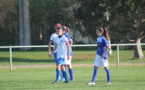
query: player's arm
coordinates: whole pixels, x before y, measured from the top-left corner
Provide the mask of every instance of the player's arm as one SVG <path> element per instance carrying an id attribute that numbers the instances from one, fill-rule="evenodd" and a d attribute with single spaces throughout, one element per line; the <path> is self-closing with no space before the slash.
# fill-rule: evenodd
<path id="1" fill-rule="evenodd" d="M 70 53 L 69 55 L 70 51 L 70 45 L 66 40 L 67 50 L 67 60 L 71 59 L 70 58 Z"/>
<path id="2" fill-rule="evenodd" d="M 50 40 L 48 46 L 48 55 L 52 54 L 51 53 L 51 50 L 52 40 Z"/>
<path id="3" fill-rule="evenodd" d="M 102 54 L 101 58 L 103 58 L 107 51 L 108 52 L 110 48 L 110 46 L 109 45 L 105 46 L 107 47 L 103 54 Z"/>
<path id="4" fill-rule="evenodd" d="M 53 54 L 54 52 L 57 48 L 57 44 L 55 43 L 54 42 L 54 47 L 52 51 Z"/>
<path id="5" fill-rule="evenodd" d="M 51 46 L 53 41 L 51 40 L 50 39 L 48 46 L 48 52 L 51 52 Z"/>
<path id="6" fill-rule="evenodd" d="M 73 43 L 73 40 L 71 38 L 69 41 L 70 47 Z"/>
<path id="7" fill-rule="evenodd" d="M 105 54 L 109 51 L 110 47 L 110 46 L 106 40 L 103 40 L 103 41 L 106 45 L 106 49 L 103 53 L 101 57 L 102 58 L 103 58 Z"/>
<path id="8" fill-rule="evenodd" d="M 52 51 L 50 51 L 49 57 L 51 57 L 54 52 L 57 48 L 57 44 L 55 42 L 54 47 Z"/>

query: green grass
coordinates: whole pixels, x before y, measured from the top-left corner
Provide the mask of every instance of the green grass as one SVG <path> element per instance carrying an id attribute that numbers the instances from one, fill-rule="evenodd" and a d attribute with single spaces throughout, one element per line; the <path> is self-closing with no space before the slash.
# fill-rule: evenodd
<path id="1" fill-rule="evenodd" d="M 13 68 L 13 71 L 10 71 L 9 68 L 0 68 L 0 90 L 35 90 L 33 89 L 40 90 L 96 90 L 94 89 L 101 90 L 145 90 L 145 66 L 143 65 L 131 65 L 129 66 L 122 66 L 118 69 L 114 66 L 110 66 L 112 83 L 111 85 L 106 85 L 106 74 L 102 67 L 101 69 L 100 67 L 99 72 L 97 79 L 96 85 L 92 86 L 87 86 L 86 83 L 90 81 L 92 76 L 93 70 L 93 66 L 84 66 L 80 67 L 76 66 L 74 67 L 75 73 L 75 78 L 76 80 L 67 84 L 65 84 L 62 82 L 56 85 L 51 84 L 55 79 L 55 67 L 35 68 Z M 48 52 L 46 51 L 13 51 L 13 65 L 43 65 L 54 64 L 53 56 L 52 58 L 47 57 Z M 96 53 L 96 51 L 74 51 L 73 60 L 72 64 L 93 64 Z M 133 51 L 131 50 L 121 50 L 120 53 L 120 63 L 145 63 L 145 60 L 133 59 Z M 5 51 L 0 51 L 0 66 L 8 66 L 9 64 L 9 52 Z M 114 50 L 112 55 L 109 56 L 109 62 L 112 63 L 116 63 L 116 51 Z M 143 51 L 143 52 L 145 56 L 145 51 Z"/>
<path id="2" fill-rule="evenodd" d="M 12 52 L 13 58 L 12 57 L 13 63 L 13 65 L 40 65 L 53 64 L 54 62 L 53 57 L 51 58 L 49 58 L 47 54 L 49 53 L 46 51 L 14 51 Z M 94 62 L 95 57 L 96 53 L 96 51 L 83 51 L 79 50 L 81 51 L 73 51 L 74 55 L 73 53 L 73 64 L 87 64 L 85 63 L 93 64 Z M 133 59 L 132 59 L 134 54 L 133 50 L 120 50 L 120 63 L 145 63 L 145 60 Z M 0 51 L 0 65 L 9 65 L 9 52 L 5 51 Z M 109 62 L 112 63 L 116 63 L 117 56 L 116 55 L 116 51 L 114 50 L 112 55 L 109 55 Z M 143 52 L 145 56 L 145 49 Z"/>
<path id="3" fill-rule="evenodd" d="M 145 72 L 144 70 L 145 66 L 143 65 L 135 66 L 137 65 L 132 65 L 128 66 L 122 66 L 118 69 L 114 66 L 110 66 L 111 74 L 111 78 L 112 84 L 110 85 L 106 85 L 106 74 L 103 68 L 102 67 L 99 69 L 96 85 L 91 85 L 89 86 L 85 84 L 90 81 L 93 73 L 93 66 L 75 67 L 74 66 L 75 76 L 75 81 L 71 81 L 71 82 L 66 84 L 62 82 L 60 82 L 57 84 L 53 85 L 52 83 L 55 79 L 55 67 L 45 68 L 16 68 L 12 70 L 14 71 L 9 71 L 9 69 L 0 69 L 0 90 L 145 90 Z"/>

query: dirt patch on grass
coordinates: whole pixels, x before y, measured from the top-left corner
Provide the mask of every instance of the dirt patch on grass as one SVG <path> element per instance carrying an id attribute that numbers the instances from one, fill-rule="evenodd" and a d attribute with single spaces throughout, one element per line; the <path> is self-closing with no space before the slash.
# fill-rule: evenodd
<path id="1" fill-rule="evenodd" d="M 49 64 L 47 65 L 13 65 L 12 68 L 34 68 L 32 67 L 36 68 L 39 67 L 37 68 L 44 67 L 55 67 L 55 64 Z M 145 63 L 120 63 L 119 65 L 145 65 Z M 72 63 L 73 67 L 80 66 L 94 66 L 94 64 L 73 64 Z M 10 66 L 6 66 L 2 65 L 4 66 L 0 66 L 0 68 L 10 68 Z M 113 66 L 117 65 L 116 66 L 118 65 L 116 63 L 111 63 L 108 65 L 115 65 Z"/>

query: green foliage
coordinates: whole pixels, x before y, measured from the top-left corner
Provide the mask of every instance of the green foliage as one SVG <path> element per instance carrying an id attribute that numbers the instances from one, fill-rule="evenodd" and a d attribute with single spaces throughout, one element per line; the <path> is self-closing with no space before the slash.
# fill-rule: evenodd
<path id="1" fill-rule="evenodd" d="M 104 2 L 99 0 L 88 0 L 90 1 L 86 0 L 82 0 L 80 3 L 80 7 L 76 9 L 75 9 L 74 13 L 75 11 L 75 16 L 77 23 L 77 29 L 79 29 L 82 34 L 83 32 L 83 35 L 90 35 L 90 33 L 92 37 L 93 37 L 97 36 L 93 33 L 95 33 L 95 28 L 98 26 L 103 26 L 104 23 L 101 23 L 105 20 L 104 19 L 103 13 L 107 11 L 106 10 L 105 6 L 101 5 L 105 3 Z"/>
<path id="2" fill-rule="evenodd" d="M 8 0 L 0 0 L 0 4 L 1 2 L 0 7 L 0 42 L 1 40 L 0 45 L 13 45 L 11 44 L 15 43 L 15 36 L 17 36 L 17 34 L 14 28 L 16 28 L 18 23 L 18 18 L 19 20 L 18 15 L 18 11 L 16 9 L 18 1 L 19 0 L 10 0 L 12 1 Z"/>
<path id="3" fill-rule="evenodd" d="M 144 7 L 145 9 L 145 1 L 143 0 L 137 1 L 139 0 L 88 0 L 79 0 L 80 2 L 80 6 L 79 8 L 75 10 L 75 17 L 77 18 L 78 26 L 77 28 L 79 28 L 81 32 L 85 35 L 92 35 L 92 37 L 95 37 L 95 27 L 99 26 L 100 27 L 109 27 L 109 32 L 112 37 L 111 38 L 112 43 L 127 42 L 126 37 L 127 36 L 132 39 L 136 40 L 136 39 L 141 37 L 145 35 L 144 30 L 145 24 L 144 24 L 145 22 L 144 17 L 145 19 L 144 13 L 145 15 Z M 103 13 L 107 12 L 108 9 L 109 15 L 109 20 L 105 19 L 108 17 Z M 143 34 L 140 33 L 143 32 Z"/>
<path id="4" fill-rule="evenodd" d="M 105 27 L 109 28 L 109 32 L 111 36 L 112 43 L 121 43 L 128 42 L 125 37 L 127 36 L 131 39 L 143 38 L 145 34 L 144 30 L 145 24 L 145 1 L 143 0 L 91 0 L 29 0 L 30 16 L 31 31 L 32 45 L 46 45 L 49 40 L 50 35 L 54 32 L 54 26 L 56 23 L 60 23 L 74 29 L 74 27 L 73 23 L 75 22 L 75 29 L 81 32 L 82 35 L 86 36 L 88 35 L 94 37 L 92 38 L 96 38 L 96 36 L 95 31 L 96 27 Z M 19 0 L 0 0 L 0 32 L 0 45 L 19 45 L 19 16 Z M 109 18 L 107 21 L 107 15 L 105 14 L 108 10 L 109 14 Z M 40 39 L 40 33 L 44 36 Z"/>
<path id="5" fill-rule="evenodd" d="M 40 45 L 41 43 L 41 45 L 46 44 L 44 45 L 48 44 L 49 39 L 51 35 L 51 34 L 55 32 L 54 27 L 55 24 L 57 23 L 61 23 L 62 25 L 66 25 L 68 26 L 71 22 L 71 18 L 69 16 L 69 11 L 67 9 L 69 8 L 68 4 L 69 2 L 64 3 L 59 1 L 60 0 L 30 0 L 30 11 L 31 19 L 30 17 L 32 28 L 31 32 L 32 31 L 33 32 L 32 37 L 32 44 L 36 45 Z M 40 40 L 40 32 L 43 36 L 42 40 Z"/>

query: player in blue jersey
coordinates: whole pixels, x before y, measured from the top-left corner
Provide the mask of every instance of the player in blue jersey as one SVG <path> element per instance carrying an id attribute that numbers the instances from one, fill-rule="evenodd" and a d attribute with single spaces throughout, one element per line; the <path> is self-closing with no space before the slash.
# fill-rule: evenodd
<path id="1" fill-rule="evenodd" d="M 71 64 L 73 52 L 72 53 L 72 48 L 71 46 L 70 48 L 70 52 L 66 53 L 70 56 L 70 59 L 68 60 L 66 60 L 66 65 L 69 70 L 70 80 L 73 80 L 71 81 L 75 80 L 74 77 L 74 71 L 72 67 L 72 64 Z M 73 40 L 71 38 L 68 34 L 70 31 L 68 27 L 64 26 L 61 28 L 63 28 L 64 34 L 67 38 L 69 42 L 70 46 L 73 44 Z"/>
<path id="2" fill-rule="evenodd" d="M 110 48 L 109 43 L 108 45 L 109 36 L 107 30 L 108 29 L 102 28 L 98 28 L 100 29 L 96 29 L 96 33 L 98 37 L 97 40 L 97 48 L 98 46 L 96 56 L 94 63 L 94 72 L 92 77 L 92 81 L 86 84 L 89 85 L 95 85 L 95 83 L 98 73 L 98 68 L 101 66 L 103 66 L 106 72 L 107 76 L 107 83 L 105 84 L 111 84 L 110 75 L 110 71 L 108 67 L 108 53 L 110 52 L 108 52 Z"/>
<path id="3" fill-rule="evenodd" d="M 56 52 L 56 61 L 55 59 L 56 65 L 56 79 L 54 83 L 53 81 L 53 84 L 57 84 L 59 82 L 59 78 L 61 73 L 61 69 L 63 72 L 62 72 L 65 79 L 65 82 L 63 83 L 68 83 L 69 82 L 65 68 L 65 63 L 66 65 L 65 60 L 69 60 L 70 58 L 68 54 L 67 56 L 67 50 L 69 53 L 70 49 L 70 46 L 68 40 L 65 35 L 63 35 L 62 27 L 58 27 L 57 30 L 58 28 L 57 33 L 58 35 L 54 40 L 55 45 L 54 43 L 54 47 L 53 51 L 49 54 L 50 58 L 52 54 L 55 50 Z"/>

